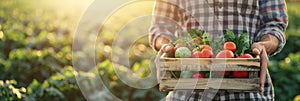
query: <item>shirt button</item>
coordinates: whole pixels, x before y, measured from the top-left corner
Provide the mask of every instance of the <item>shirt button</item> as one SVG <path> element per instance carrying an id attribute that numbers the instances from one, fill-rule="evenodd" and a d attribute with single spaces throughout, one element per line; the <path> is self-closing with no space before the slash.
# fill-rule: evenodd
<path id="1" fill-rule="evenodd" d="M 224 8 L 223 7 L 222 3 L 218 3 L 218 7 L 220 8 Z"/>
<path id="2" fill-rule="evenodd" d="M 241 94 L 238 96 L 243 98 L 244 96 L 244 94 Z"/>

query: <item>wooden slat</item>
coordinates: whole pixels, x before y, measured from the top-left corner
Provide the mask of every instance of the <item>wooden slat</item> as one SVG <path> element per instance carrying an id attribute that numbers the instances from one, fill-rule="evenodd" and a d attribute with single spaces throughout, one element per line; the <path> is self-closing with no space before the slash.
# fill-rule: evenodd
<path id="1" fill-rule="evenodd" d="M 249 74 L 249 78 L 258 78 L 259 76 L 258 77 L 258 72 L 256 71 L 257 72 L 250 71 Z"/>
<path id="2" fill-rule="evenodd" d="M 164 71 L 260 71 L 260 67 L 250 66 L 234 65 L 225 65 L 219 64 L 215 64 L 213 65 L 183 65 L 179 66 L 177 65 L 161 66 L 161 70 Z"/>
<path id="3" fill-rule="evenodd" d="M 250 58 L 252 59 L 244 58 L 161 58 L 161 65 L 179 65 L 177 66 L 186 65 L 199 65 L 199 64 L 203 65 L 220 64 L 229 64 L 236 65 L 253 66 L 260 67 L 260 59 L 258 58 Z"/>
<path id="4" fill-rule="evenodd" d="M 220 79 L 216 78 L 206 79 L 195 79 L 189 78 L 191 79 L 179 79 L 181 80 L 176 79 L 162 80 L 159 86 L 161 91 L 167 91 L 175 89 L 173 88 L 180 89 L 219 89 L 234 90 L 253 91 L 258 91 L 259 89 L 259 78 L 249 79 Z M 209 81 L 209 85 L 208 83 Z"/>
<path id="5" fill-rule="evenodd" d="M 170 71 L 165 71 L 165 73 L 161 72 L 162 76 L 161 79 L 171 79 L 171 75 Z"/>

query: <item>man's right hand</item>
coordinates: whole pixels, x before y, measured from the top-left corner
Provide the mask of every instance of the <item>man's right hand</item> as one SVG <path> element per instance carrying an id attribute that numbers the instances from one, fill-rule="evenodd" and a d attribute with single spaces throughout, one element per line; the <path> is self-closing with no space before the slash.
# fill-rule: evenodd
<path id="1" fill-rule="evenodd" d="M 160 54 L 157 54 L 159 55 L 161 54 L 161 56 L 163 52 L 164 53 L 164 57 L 174 57 L 174 50 L 173 52 L 174 48 L 174 44 L 173 46 L 170 42 L 171 38 L 167 37 L 168 36 L 160 35 L 162 36 L 158 37 L 155 43 L 155 46 L 154 47 Z"/>
<path id="2" fill-rule="evenodd" d="M 164 57 L 174 58 L 174 46 L 171 44 L 163 44 L 161 50 L 163 54 L 163 58 Z"/>
<path id="3" fill-rule="evenodd" d="M 154 62 L 155 62 L 157 73 L 157 82 L 160 83 L 161 72 L 160 65 L 160 59 L 162 56 L 165 57 L 174 57 L 174 50 L 173 52 L 174 46 L 171 44 L 163 44 L 160 50 L 159 50 Z"/>
<path id="4" fill-rule="evenodd" d="M 173 53 L 174 46 L 171 44 L 163 44 L 160 50 L 159 50 L 157 55 L 154 61 L 156 66 L 157 74 L 157 82 L 160 83 L 161 79 L 160 79 L 162 71 L 161 72 L 160 65 L 160 59 L 162 56 L 165 57 L 174 57 L 174 51 Z"/>

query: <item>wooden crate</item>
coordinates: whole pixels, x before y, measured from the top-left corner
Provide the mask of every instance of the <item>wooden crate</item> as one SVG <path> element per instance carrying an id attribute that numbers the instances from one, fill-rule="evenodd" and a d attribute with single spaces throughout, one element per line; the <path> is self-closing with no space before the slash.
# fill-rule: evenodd
<path id="1" fill-rule="evenodd" d="M 252 92 L 254 91 L 258 91 L 260 86 L 259 86 L 260 58 L 226 58 L 228 59 L 222 58 L 168 58 L 160 58 L 161 74 L 161 81 L 159 87 L 160 91 L 169 91 L 175 89 L 213 89 L 226 90 L 237 91 L 235 90 L 242 91 L 248 91 Z M 171 78 L 171 71 L 249 71 L 249 78 L 178 78 L 180 79 Z"/>

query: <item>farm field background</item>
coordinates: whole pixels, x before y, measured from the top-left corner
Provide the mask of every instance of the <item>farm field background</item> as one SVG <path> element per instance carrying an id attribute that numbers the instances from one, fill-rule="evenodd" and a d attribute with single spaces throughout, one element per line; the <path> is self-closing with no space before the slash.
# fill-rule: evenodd
<path id="1" fill-rule="evenodd" d="M 153 64 L 152 59 L 155 54 L 149 46 L 147 32 L 150 25 L 153 1 L 139 1 L 128 3 L 120 7 L 119 5 L 130 1 L 126 0 L 112 1 L 106 0 L 107 5 L 100 4 L 100 2 L 89 0 L 45 0 L 41 1 L 37 0 L 0 0 L 0 100 L 41 100 L 50 101 L 73 100 L 77 101 L 88 100 L 115 100 L 117 99 L 108 95 L 113 94 L 120 99 L 127 101 L 151 101 L 158 100 L 166 96 L 167 92 L 159 92 L 157 85 L 153 87 L 145 89 L 139 89 L 126 85 L 115 73 L 114 66 L 119 66 L 120 72 L 133 77 L 125 77 L 141 87 L 146 87 L 153 86 L 153 79 L 149 78 L 149 82 L 136 81 L 137 78 L 147 78 L 153 68 Z M 287 0 L 287 4 L 289 17 L 289 26 L 286 33 L 288 39 L 285 47 L 280 54 L 272 57 L 269 68 L 275 90 L 276 100 L 281 101 L 289 101 L 300 95 L 300 5 L 300 1 L 294 0 Z M 78 25 L 83 32 L 82 35 L 75 35 Z M 99 75 L 104 84 L 100 85 L 96 80 Z M 119 56 L 125 54 L 125 57 L 115 58 L 111 54 Z M 79 84 L 81 89 L 85 90 L 83 94 L 79 88 Z M 98 2 L 101 7 L 95 8 Z M 80 67 L 74 69 L 74 65 Z M 95 14 L 84 11 L 95 12 Z M 99 29 L 100 24 L 104 25 Z M 96 64 L 93 64 L 94 57 Z M 106 86 L 109 90 L 104 90 Z M 72 52 L 72 49 L 78 50 Z M 128 50 L 126 46 L 130 46 Z M 129 72 L 130 70 L 134 73 Z"/>

